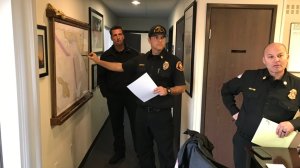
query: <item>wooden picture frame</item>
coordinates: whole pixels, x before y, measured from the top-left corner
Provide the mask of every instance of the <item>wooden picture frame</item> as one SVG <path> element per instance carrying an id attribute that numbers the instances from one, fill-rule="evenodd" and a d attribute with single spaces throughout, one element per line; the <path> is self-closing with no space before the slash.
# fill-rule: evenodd
<path id="1" fill-rule="evenodd" d="M 89 24 L 76 20 L 65 15 L 60 11 L 55 9 L 52 5 L 48 4 L 46 11 L 46 15 L 49 20 L 49 33 L 51 57 L 50 61 L 51 65 L 51 86 L 52 116 L 50 120 L 51 126 L 60 125 L 73 115 L 74 113 L 92 97 L 92 93 L 89 89 L 89 60 L 87 56 L 89 47 L 88 46 L 88 36 Z"/>
<path id="2" fill-rule="evenodd" d="M 88 51 L 96 53 L 97 55 L 103 53 L 104 49 L 104 43 L 103 45 L 104 38 L 104 34 L 103 19 L 103 15 L 94 9 L 90 7 L 89 8 L 89 25 L 90 23 L 89 32 L 89 36 L 90 42 L 89 40 L 90 46 L 90 50 Z"/>
<path id="3" fill-rule="evenodd" d="M 39 77 L 41 78 L 48 75 L 48 53 L 47 36 L 47 27 L 42 25 L 37 25 L 37 29 L 38 43 L 38 51 L 37 58 L 38 56 L 39 73 Z"/>
<path id="4" fill-rule="evenodd" d="M 193 87 L 193 77 L 194 59 L 194 55 L 195 35 L 196 15 L 196 1 L 195 1 L 185 9 L 184 14 L 184 44 L 183 65 L 185 69 L 184 71 L 186 86 L 186 93 L 191 97 L 192 97 Z"/>
<path id="5" fill-rule="evenodd" d="M 289 48 L 289 61 L 287 69 L 289 72 L 293 72 L 298 73 L 300 72 L 300 68 L 299 64 L 300 60 L 300 50 L 299 46 L 300 42 L 300 23 L 292 22 L 294 23 L 291 23 L 290 31 Z"/>

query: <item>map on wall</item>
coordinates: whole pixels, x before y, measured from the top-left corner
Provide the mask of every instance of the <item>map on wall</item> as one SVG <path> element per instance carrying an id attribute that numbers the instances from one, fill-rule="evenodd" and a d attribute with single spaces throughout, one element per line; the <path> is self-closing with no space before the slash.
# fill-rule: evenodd
<path id="1" fill-rule="evenodd" d="M 57 115 L 61 114 L 65 110 L 72 105 L 75 101 L 79 99 L 83 96 L 89 91 L 88 82 L 88 56 L 87 58 L 88 50 L 88 30 L 81 29 L 64 24 L 55 22 L 55 52 L 56 58 L 55 62 L 56 68 L 56 81 L 57 111 Z"/>
<path id="2" fill-rule="evenodd" d="M 56 9 L 49 3 L 46 10 L 46 15 L 49 19 L 51 52 L 51 90 L 52 112 L 52 116 L 50 120 L 51 125 L 60 125 L 69 118 L 83 105 L 92 97 L 92 93 L 89 88 L 89 68 L 90 70 L 89 60 L 87 56 L 89 48 L 89 26 L 88 24 L 66 16 L 62 11 Z"/>

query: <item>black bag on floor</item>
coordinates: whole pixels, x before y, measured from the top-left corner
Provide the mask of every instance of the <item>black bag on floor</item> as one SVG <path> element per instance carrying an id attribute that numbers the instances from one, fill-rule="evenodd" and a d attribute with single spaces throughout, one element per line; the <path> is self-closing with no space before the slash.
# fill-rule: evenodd
<path id="1" fill-rule="evenodd" d="M 178 153 L 177 159 L 178 161 L 178 168 L 227 168 L 227 167 L 217 162 L 213 159 L 212 151 L 214 147 L 213 145 L 204 134 L 200 134 L 199 132 L 187 129 L 188 130 L 184 132 L 184 134 L 188 134 L 190 137 L 183 145 L 180 149 Z"/>

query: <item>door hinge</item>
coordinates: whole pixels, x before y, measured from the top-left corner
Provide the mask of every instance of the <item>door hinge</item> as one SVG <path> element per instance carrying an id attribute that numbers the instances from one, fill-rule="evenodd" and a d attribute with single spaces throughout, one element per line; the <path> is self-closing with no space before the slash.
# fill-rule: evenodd
<path id="1" fill-rule="evenodd" d="M 211 39 L 211 28 L 209 31 L 209 39 Z"/>

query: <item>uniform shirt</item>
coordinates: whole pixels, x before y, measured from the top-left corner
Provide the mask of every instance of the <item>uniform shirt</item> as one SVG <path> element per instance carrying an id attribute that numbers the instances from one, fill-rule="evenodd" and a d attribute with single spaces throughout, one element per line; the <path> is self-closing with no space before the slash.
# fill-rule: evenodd
<path id="1" fill-rule="evenodd" d="M 162 86 L 166 88 L 171 87 L 182 85 L 185 85 L 185 81 L 181 62 L 178 58 L 164 50 L 159 55 L 153 56 L 151 50 L 150 51 L 135 58 L 122 64 L 124 71 L 135 72 L 137 78 L 141 76 L 147 72 L 157 86 Z M 169 108 L 173 106 L 173 96 L 169 95 L 164 96 L 157 96 L 151 99 L 144 103 L 141 101 L 138 102 L 139 105 L 146 106 L 150 106 L 156 108 Z"/>
<path id="2" fill-rule="evenodd" d="M 241 77 L 234 78 L 223 85 L 222 90 L 222 94 L 223 102 L 230 112 L 232 116 L 239 111 L 239 115 L 237 121 L 236 120 L 237 129 L 245 139 L 251 140 L 255 133 L 262 118 L 264 117 L 277 123 L 284 121 L 290 121 L 296 130 L 296 129 L 300 130 L 300 118 L 292 120 L 300 106 L 300 99 L 297 93 L 300 91 L 300 78 L 297 77 L 286 71 L 281 80 L 275 80 L 269 73 L 267 69 L 261 69 L 257 70 L 251 70 L 245 71 Z M 237 107 L 234 96 L 242 92 L 243 98 L 243 102 L 241 108 Z"/>
<path id="3" fill-rule="evenodd" d="M 126 86 L 129 84 L 134 80 L 134 76 L 128 72 L 116 72 L 108 70 L 100 66 L 98 66 L 98 84 L 99 82 L 101 92 L 104 97 L 108 97 L 106 95 L 119 94 L 129 91 Z M 138 52 L 126 46 L 124 50 L 120 52 L 119 52 L 115 49 L 113 45 L 109 48 L 109 49 L 102 54 L 100 59 L 105 61 L 112 62 L 120 62 L 122 63 L 127 61 L 134 57 L 138 56 Z"/>

